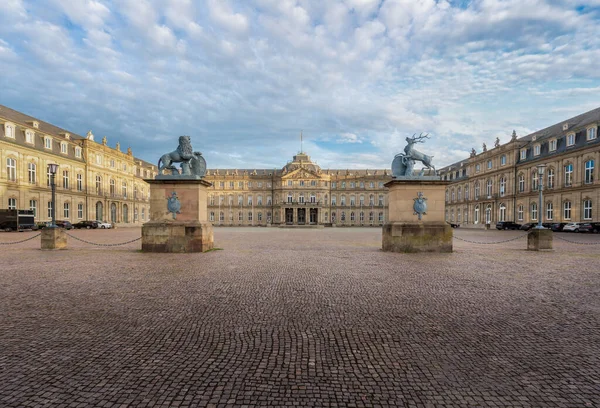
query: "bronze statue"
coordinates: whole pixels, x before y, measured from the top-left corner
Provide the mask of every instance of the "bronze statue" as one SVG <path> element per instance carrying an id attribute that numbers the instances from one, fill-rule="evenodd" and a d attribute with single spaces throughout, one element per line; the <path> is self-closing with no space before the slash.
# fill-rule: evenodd
<path id="1" fill-rule="evenodd" d="M 206 173 L 206 163 L 201 152 L 194 152 L 190 140 L 190 136 L 179 136 L 179 144 L 176 150 L 161 156 L 158 163 L 158 168 L 159 176 L 162 175 L 162 171 L 166 169 L 172 171 L 172 176 L 193 176 L 204 177 Z M 172 163 L 181 163 L 181 174 L 178 170 Z"/>
<path id="2" fill-rule="evenodd" d="M 420 161 L 425 166 L 418 175 L 418 177 L 423 177 L 425 169 L 429 169 L 433 170 L 433 174 L 437 175 L 435 168 L 432 163 L 433 156 L 426 155 L 414 149 L 414 145 L 417 143 L 424 143 L 424 140 L 429 138 L 428 135 L 423 135 L 421 134 L 417 137 L 406 137 L 407 146 L 404 149 L 404 154 L 400 153 L 396 155 L 392 164 L 392 177 L 413 176 L 413 169 L 416 161 Z"/>

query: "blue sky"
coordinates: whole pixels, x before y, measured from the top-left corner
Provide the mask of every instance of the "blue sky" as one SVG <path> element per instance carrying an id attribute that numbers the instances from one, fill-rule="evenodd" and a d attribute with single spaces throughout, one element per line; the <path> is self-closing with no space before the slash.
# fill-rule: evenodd
<path id="1" fill-rule="evenodd" d="M 43 1 L 5 0 L 0 1 L 0 103 L 83 135 L 90 129 L 99 141 L 105 135 L 110 145 L 131 146 L 136 156 L 151 162 L 176 146 L 178 135 L 189 134 L 195 149 L 203 152 L 210 168 L 279 168 L 300 149 L 299 134 L 304 133 L 304 150 L 324 168 L 389 168 L 394 155 L 403 150 L 405 137 L 423 131 L 432 137 L 420 150 L 434 154 L 434 164 L 439 167 L 467 157 L 472 147 L 481 152 L 482 143 L 492 146 L 496 137 L 508 142 L 513 128 L 521 136 L 600 106 L 600 38 L 597 34 L 600 17 L 600 0 L 474 0 L 470 1 L 360 0 L 47 0 Z"/>

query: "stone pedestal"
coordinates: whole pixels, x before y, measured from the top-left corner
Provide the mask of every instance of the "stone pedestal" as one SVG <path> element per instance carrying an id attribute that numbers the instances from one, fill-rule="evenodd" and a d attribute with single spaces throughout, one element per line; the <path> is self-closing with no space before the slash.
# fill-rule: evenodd
<path id="1" fill-rule="evenodd" d="M 528 250 L 537 251 L 552 250 L 553 235 L 551 229 L 534 229 L 536 228 L 530 230 L 528 234 L 527 247 Z"/>
<path id="2" fill-rule="evenodd" d="M 57 227 L 58 228 L 45 228 L 41 230 L 41 250 L 67 249 L 67 236 L 65 230 Z"/>
<path id="3" fill-rule="evenodd" d="M 212 249 L 214 245 L 213 228 L 207 217 L 207 188 L 213 184 L 201 179 L 179 179 L 155 180 L 144 180 L 150 184 L 150 221 L 144 224 L 142 228 L 142 252 L 171 252 L 175 253 L 202 252 Z M 180 206 L 179 212 L 168 211 L 168 199 L 172 197 L 175 192 Z"/>
<path id="4" fill-rule="evenodd" d="M 388 222 L 383 226 L 382 235 L 382 247 L 383 251 L 402 252 L 452 252 L 452 240 L 453 232 L 451 226 L 445 222 L 445 189 L 448 182 L 433 177 L 428 179 L 412 178 L 392 180 L 385 185 L 389 190 L 388 195 L 388 205 L 389 211 Z M 425 200 L 427 209 L 420 219 L 414 208 L 415 199 L 419 198 L 419 192 Z"/>

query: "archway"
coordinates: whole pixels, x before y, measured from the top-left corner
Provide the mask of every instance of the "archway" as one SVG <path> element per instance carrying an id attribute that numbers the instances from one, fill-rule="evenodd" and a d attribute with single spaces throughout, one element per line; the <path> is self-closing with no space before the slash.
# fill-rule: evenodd
<path id="1" fill-rule="evenodd" d="M 116 223 L 117 217 L 117 207 L 115 203 L 112 203 L 110 209 L 111 224 L 112 223 Z"/>
<path id="2" fill-rule="evenodd" d="M 96 215 L 95 219 L 99 221 L 102 221 L 103 219 L 103 203 L 99 201 L 96 204 Z"/>

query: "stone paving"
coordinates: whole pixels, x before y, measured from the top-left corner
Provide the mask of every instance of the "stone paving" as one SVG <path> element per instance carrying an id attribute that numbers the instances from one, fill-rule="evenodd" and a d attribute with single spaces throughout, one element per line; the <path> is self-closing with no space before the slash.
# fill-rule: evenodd
<path id="1" fill-rule="evenodd" d="M 140 254 L 140 241 L 119 247 L 95 247 L 69 238 L 69 251 L 40 252 L 39 239 L 0 248 L 0 407 L 140 407 L 163 406 L 235 407 L 248 406 L 373 407 L 599 407 L 600 399 L 600 245 L 577 245 L 555 239 L 555 252 L 527 252 L 525 237 L 504 244 L 482 245 L 455 240 L 455 253 L 424 255 L 381 253 L 381 229 L 353 229 L 291 230 L 272 228 L 215 228 L 215 246 L 224 249 L 202 254 Z M 118 243 L 140 236 L 140 228 L 109 231 L 72 231 L 73 235 L 95 242 Z M 492 242 L 525 235 L 521 232 L 456 230 L 455 236 L 478 242 Z M 566 234 L 564 238 L 589 244 L 600 243 L 600 235 Z M 0 233 L 0 243 L 26 238 L 30 233 Z"/>

